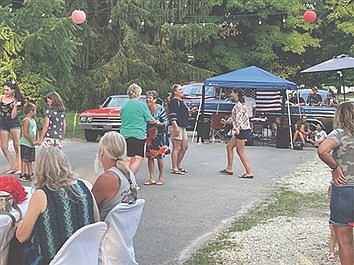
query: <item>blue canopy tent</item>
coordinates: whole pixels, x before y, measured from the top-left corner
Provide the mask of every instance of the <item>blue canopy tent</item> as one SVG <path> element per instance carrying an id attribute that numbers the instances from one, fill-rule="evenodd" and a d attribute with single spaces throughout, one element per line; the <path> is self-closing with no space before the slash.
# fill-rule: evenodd
<path id="1" fill-rule="evenodd" d="M 204 83 L 205 86 L 213 86 L 223 88 L 238 88 L 263 89 L 286 90 L 284 89 L 295 90 L 298 88 L 297 84 L 275 75 L 267 71 L 255 66 L 248 67 L 237 70 L 209 78 L 206 79 Z M 204 115 L 204 109 L 205 101 L 204 90 L 202 94 L 201 108 L 201 112 L 202 118 Z M 290 123 L 290 110 L 288 107 L 288 117 Z M 290 140 L 291 138 L 291 128 L 290 131 Z M 292 146 L 292 140 L 291 143 Z"/>
<path id="2" fill-rule="evenodd" d="M 242 88 L 265 89 L 289 89 L 293 90 L 297 89 L 297 85 L 294 83 L 273 74 L 255 66 L 248 67 L 220 75 L 206 79 L 204 84 L 210 86 L 214 86 L 228 88 Z"/>

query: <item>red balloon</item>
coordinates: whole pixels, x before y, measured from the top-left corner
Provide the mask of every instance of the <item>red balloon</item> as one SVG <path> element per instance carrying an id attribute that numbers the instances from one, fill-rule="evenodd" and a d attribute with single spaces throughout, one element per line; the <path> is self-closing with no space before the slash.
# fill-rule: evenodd
<path id="1" fill-rule="evenodd" d="M 317 17 L 317 13 L 316 15 L 315 11 L 314 11 L 309 10 L 305 12 L 304 15 L 304 20 L 307 22 L 311 23 L 315 21 Z"/>
<path id="2" fill-rule="evenodd" d="M 86 15 L 84 11 L 80 10 L 74 10 L 71 15 L 71 17 L 72 21 L 76 24 L 81 24 L 85 22 L 86 20 Z"/>

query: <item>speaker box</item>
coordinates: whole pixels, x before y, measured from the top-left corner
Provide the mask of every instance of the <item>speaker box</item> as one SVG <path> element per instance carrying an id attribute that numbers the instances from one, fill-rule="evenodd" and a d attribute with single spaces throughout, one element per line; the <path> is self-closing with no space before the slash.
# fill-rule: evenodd
<path id="1" fill-rule="evenodd" d="M 276 142 L 276 148 L 285 148 L 285 149 L 289 148 L 290 142 L 289 127 L 279 127 L 277 131 Z"/>

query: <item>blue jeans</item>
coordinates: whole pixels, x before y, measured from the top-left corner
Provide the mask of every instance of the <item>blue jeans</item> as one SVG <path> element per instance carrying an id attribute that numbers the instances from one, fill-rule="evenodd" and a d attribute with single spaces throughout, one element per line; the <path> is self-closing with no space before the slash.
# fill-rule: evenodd
<path id="1" fill-rule="evenodd" d="M 332 190 L 330 204 L 330 223 L 336 226 L 346 226 L 350 223 L 354 222 L 354 186 L 348 186 L 338 187 L 332 184 Z"/>

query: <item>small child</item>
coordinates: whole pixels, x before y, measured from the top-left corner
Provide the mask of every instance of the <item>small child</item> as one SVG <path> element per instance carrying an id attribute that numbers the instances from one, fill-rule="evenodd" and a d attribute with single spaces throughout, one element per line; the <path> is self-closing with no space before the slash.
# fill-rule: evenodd
<path id="1" fill-rule="evenodd" d="M 309 142 L 316 147 L 317 147 L 326 139 L 327 135 L 326 131 L 324 131 L 324 127 L 322 123 L 318 123 L 316 126 L 316 130 L 312 133 L 312 138 L 309 139 Z"/>
<path id="2" fill-rule="evenodd" d="M 329 224 L 330 232 L 329 248 L 328 259 L 330 261 L 336 261 L 335 250 L 335 246 L 337 241 L 336 236 L 333 225 L 331 224 Z M 328 191 L 328 195 L 330 198 L 331 190 L 331 186 L 329 186 Z"/>
<path id="3" fill-rule="evenodd" d="M 32 118 L 36 115 L 36 106 L 29 102 L 25 104 L 23 109 L 26 116 L 22 121 L 22 135 L 20 141 L 21 166 L 20 180 L 25 181 L 31 181 L 31 177 L 33 176 L 32 162 L 36 161 L 35 160 L 35 146 L 37 139 L 38 134 L 36 121 Z M 27 173 L 25 172 L 27 168 Z"/>

